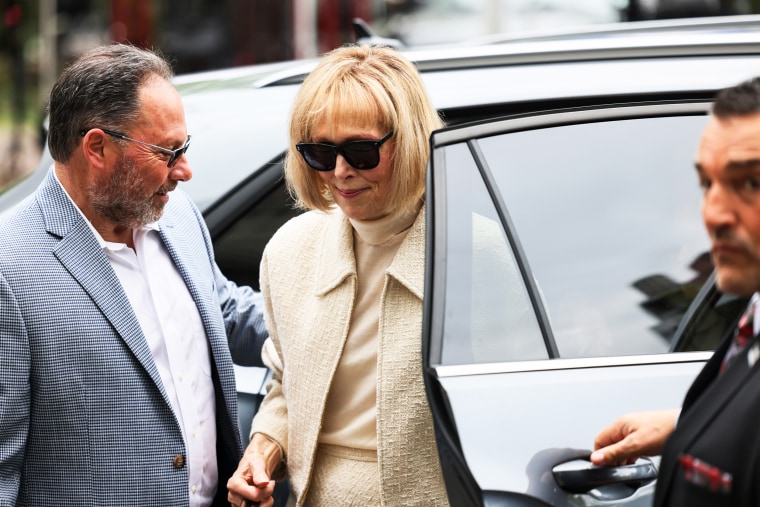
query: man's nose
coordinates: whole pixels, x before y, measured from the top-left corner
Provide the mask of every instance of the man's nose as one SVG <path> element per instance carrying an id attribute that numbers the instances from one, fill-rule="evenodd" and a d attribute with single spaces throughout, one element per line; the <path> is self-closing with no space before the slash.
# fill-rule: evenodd
<path id="1" fill-rule="evenodd" d="M 190 165 L 185 154 L 183 154 L 176 162 L 171 168 L 169 178 L 173 180 L 178 181 L 186 182 L 192 179 L 192 170 Z"/>
<path id="2" fill-rule="evenodd" d="M 706 227 L 710 230 L 714 230 L 718 228 L 733 224 L 736 217 L 733 206 L 733 199 L 735 199 L 729 191 L 720 185 L 715 184 L 706 190 L 703 198 L 702 209 L 703 219 Z"/>

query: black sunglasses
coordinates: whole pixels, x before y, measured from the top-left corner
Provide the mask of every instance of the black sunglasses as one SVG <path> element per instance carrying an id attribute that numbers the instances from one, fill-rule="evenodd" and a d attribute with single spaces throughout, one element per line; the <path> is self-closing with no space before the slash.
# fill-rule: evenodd
<path id="1" fill-rule="evenodd" d="M 183 146 L 175 150 L 173 150 L 138 140 L 126 136 L 126 135 L 106 129 L 100 129 L 105 133 L 110 136 L 125 140 L 139 143 L 152 148 L 168 156 L 169 157 L 167 165 L 170 169 L 175 164 L 180 157 L 186 153 L 190 145 L 191 136 L 189 134 Z M 79 133 L 83 136 L 86 134 L 87 130 L 83 130 Z"/>
<path id="2" fill-rule="evenodd" d="M 361 140 L 351 141 L 338 145 L 323 143 L 297 143 L 295 146 L 306 162 L 313 169 L 319 171 L 330 171 L 335 169 L 337 157 L 339 153 L 354 169 L 365 170 L 376 168 L 380 161 L 379 147 L 393 135 L 392 131 L 379 139 L 373 140 Z"/>

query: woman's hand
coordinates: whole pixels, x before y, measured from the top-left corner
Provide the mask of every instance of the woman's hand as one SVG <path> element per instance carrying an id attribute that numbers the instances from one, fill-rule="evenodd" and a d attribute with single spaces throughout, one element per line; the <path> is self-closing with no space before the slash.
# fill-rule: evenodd
<path id="1" fill-rule="evenodd" d="M 281 454 L 280 447 L 273 441 L 264 435 L 255 433 L 236 470 L 227 483 L 228 493 L 228 500 L 234 507 L 271 507 L 274 503 L 272 496 L 274 491 L 275 481 L 271 479 L 272 471 L 277 468 L 281 460 Z"/>

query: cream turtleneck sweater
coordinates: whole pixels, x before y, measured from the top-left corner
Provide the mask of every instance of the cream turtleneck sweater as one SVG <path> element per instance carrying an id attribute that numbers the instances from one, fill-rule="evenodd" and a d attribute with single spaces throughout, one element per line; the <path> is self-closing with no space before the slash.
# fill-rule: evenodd
<path id="1" fill-rule="evenodd" d="M 368 221 L 350 220 L 354 230 L 354 249 L 358 280 L 358 287 L 348 337 L 337 369 L 333 378 L 324 415 L 322 430 L 319 441 L 323 443 L 370 450 L 377 450 L 376 417 L 377 353 L 380 306 L 386 271 L 416 218 L 418 210 L 411 214 L 391 215 L 378 220 Z"/>

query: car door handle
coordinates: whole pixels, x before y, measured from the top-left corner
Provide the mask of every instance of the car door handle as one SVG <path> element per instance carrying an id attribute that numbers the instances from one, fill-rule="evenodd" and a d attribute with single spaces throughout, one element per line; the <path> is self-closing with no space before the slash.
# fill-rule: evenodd
<path id="1" fill-rule="evenodd" d="M 651 460 L 642 457 L 637 462 L 631 465 L 615 466 L 596 466 L 587 460 L 577 459 L 557 465 L 552 470 L 557 484 L 565 490 L 574 493 L 587 493 L 592 490 L 606 486 L 621 485 L 627 486 L 626 489 L 633 490 L 657 479 L 657 468 Z"/>

